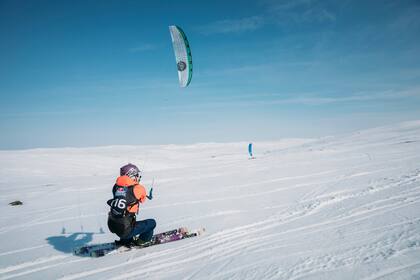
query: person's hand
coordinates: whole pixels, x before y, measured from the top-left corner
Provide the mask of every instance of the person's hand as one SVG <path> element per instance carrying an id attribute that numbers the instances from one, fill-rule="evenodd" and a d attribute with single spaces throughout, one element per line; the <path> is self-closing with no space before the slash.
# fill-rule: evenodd
<path id="1" fill-rule="evenodd" d="M 153 191 L 153 187 L 152 187 L 149 192 L 149 195 L 145 196 L 150 200 L 154 199 L 153 198 L 153 193 L 152 195 Z"/>

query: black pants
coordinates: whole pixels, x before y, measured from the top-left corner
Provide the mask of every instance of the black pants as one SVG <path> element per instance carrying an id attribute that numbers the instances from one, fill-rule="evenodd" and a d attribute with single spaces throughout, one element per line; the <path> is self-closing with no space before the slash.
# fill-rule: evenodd
<path id="1" fill-rule="evenodd" d="M 153 231 L 156 226 L 156 221 L 153 219 L 145 219 L 147 220 L 137 221 L 135 224 L 130 234 L 121 239 L 121 241 L 128 241 L 134 237 L 135 236 L 139 235 L 139 239 L 143 240 L 144 241 L 150 241 L 153 235 Z"/>

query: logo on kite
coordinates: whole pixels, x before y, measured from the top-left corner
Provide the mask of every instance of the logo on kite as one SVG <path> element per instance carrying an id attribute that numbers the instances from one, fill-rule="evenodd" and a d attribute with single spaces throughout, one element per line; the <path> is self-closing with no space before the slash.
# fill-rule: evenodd
<path id="1" fill-rule="evenodd" d="M 177 64 L 177 69 L 180 71 L 184 71 L 187 67 L 186 63 L 183 61 L 179 61 Z"/>

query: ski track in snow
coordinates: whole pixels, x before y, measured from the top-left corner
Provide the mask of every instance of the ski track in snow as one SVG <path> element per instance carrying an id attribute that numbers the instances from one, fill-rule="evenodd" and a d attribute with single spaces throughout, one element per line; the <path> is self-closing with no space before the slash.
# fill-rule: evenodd
<path id="1" fill-rule="evenodd" d="M 81 221 L 97 223 L 98 219 L 106 220 L 106 211 L 97 208 L 101 201 L 92 203 L 82 198 L 80 190 L 53 184 L 55 189 L 44 198 L 53 201 L 50 213 L 36 204 L 42 196 L 42 192 L 29 190 L 28 197 L 37 198 L 13 212 L 9 206 L 0 206 L 10 214 L 10 219 L 0 218 L 0 235 L 34 233 L 33 246 L 11 246 L 0 250 L 0 260 L 11 259 L 0 265 L 0 279 L 54 278 L 59 279 L 125 279 L 130 278 L 155 279 L 307 279 L 329 278 L 344 279 L 403 279 L 420 276 L 420 219 L 417 214 L 420 210 L 420 142 L 410 140 L 420 136 L 420 122 L 411 125 L 410 129 L 400 130 L 405 125 L 372 130 L 368 133 L 352 134 L 349 139 L 333 137 L 277 149 L 270 143 L 271 151 L 260 155 L 254 160 L 247 160 L 240 150 L 231 153 L 223 152 L 223 145 L 214 145 L 215 150 L 200 158 L 201 148 L 174 146 L 169 149 L 162 149 L 154 158 L 152 150 L 148 155 L 151 166 L 156 159 L 165 162 L 165 152 L 171 158 L 184 157 L 183 165 L 154 170 L 163 186 L 155 188 L 159 197 L 142 208 L 149 213 L 163 213 L 166 222 L 158 224 L 166 229 L 183 225 L 190 227 L 203 226 L 208 230 L 203 236 L 163 245 L 120 253 L 116 252 L 100 259 L 82 258 L 54 250 L 51 245 L 39 242 L 57 233 L 57 229 L 65 226 L 72 230 Z M 107 198 L 110 190 L 97 184 L 85 188 L 81 193 Z M 30 214 L 34 216 L 33 220 L 9 224 L 13 219 Z M 84 178 L 75 178 L 62 185 L 79 185 Z M 20 196 L 17 190 L 0 199 L 4 201 Z M 68 164 L 73 164 L 69 151 L 57 149 L 57 153 L 68 155 Z M 77 168 L 85 168 L 82 162 L 73 162 Z M 18 156 L 31 155 L 32 151 L 26 151 Z M 0 188 L 5 189 L 9 183 L 0 183 Z M 41 229 L 52 233 L 46 237 Z M 54 202 L 63 196 L 69 199 Z M 99 150 L 88 155 L 94 157 Z M 3 238 L 1 244 L 8 245 Z M 32 189 L 26 186 L 23 191 Z"/>
<path id="2" fill-rule="evenodd" d="M 415 268 L 414 272 L 413 270 L 413 275 L 417 275 L 417 277 L 415 276 L 411 279 L 418 279 L 420 272 L 420 261 L 416 262 L 415 262 L 388 269 L 384 269 L 384 270 L 380 272 L 365 278 L 361 279 L 362 280 L 368 280 L 383 279 L 387 277 L 387 275 L 391 277 L 388 279 L 393 279 L 391 276 L 393 275 L 391 274 L 396 274 L 399 272 Z"/>
<path id="3" fill-rule="evenodd" d="M 0 270 L 0 274 L 2 274 L 14 271 L 33 266 L 38 266 L 38 267 L 42 264 L 50 262 L 58 262 L 56 261 L 64 258 L 68 258 L 68 256 L 60 255 L 51 257 L 47 258 L 44 258 L 38 259 L 34 261 L 24 263 L 17 265 L 12 266 L 1 269 Z"/>
<path id="4" fill-rule="evenodd" d="M 39 249 L 43 247 L 47 247 L 49 245 L 38 245 L 40 246 L 35 246 L 22 249 L 15 250 L 9 251 L 4 252 L 0 253 L 0 256 L 2 256 L 14 254 L 28 251 L 33 250 Z"/>
<path id="5" fill-rule="evenodd" d="M 48 260 L 44 261 L 48 264 L 42 265 L 43 262 L 40 263 L 37 259 L 36 261 L 30 263 L 26 263 L 19 266 L 29 267 L 36 266 L 35 268 L 31 268 L 31 269 L 12 274 L 4 276 L 0 276 L 0 280 L 4 280 L 32 274 L 33 273 L 46 270 L 60 266 L 65 265 L 77 263 L 85 261 L 87 261 L 87 259 L 71 259 L 67 256 L 63 256 L 62 260 L 67 260 L 65 261 L 61 261 L 57 262 L 57 258 L 52 258 L 47 261 Z"/>

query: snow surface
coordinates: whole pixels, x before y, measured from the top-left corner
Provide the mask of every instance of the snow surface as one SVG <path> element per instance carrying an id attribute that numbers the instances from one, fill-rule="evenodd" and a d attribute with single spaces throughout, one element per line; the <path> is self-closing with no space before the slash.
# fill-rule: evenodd
<path id="1" fill-rule="evenodd" d="M 362 131 L 356 133 L 312 140 L 294 139 L 268 143 L 254 142 L 255 159 L 248 159 L 246 143 L 151 146 L 121 146 L 90 148 L 39 149 L 15 151 L 0 151 L 0 279 L 275 279 L 420 279 L 420 120 L 392 126 Z M 149 188 L 154 178 L 154 199 L 141 206 L 140 218 L 154 218 L 158 221 L 157 232 L 184 226 L 193 228 L 206 227 L 205 236 L 99 258 L 80 257 L 72 255 L 72 248 L 88 243 L 112 241 L 116 237 L 107 230 L 107 201 L 120 166 L 128 162 L 136 163 L 145 170 L 144 183 Z M 7 204 L 20 199 L 24 204 L 18 207 Z"/>

